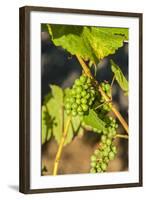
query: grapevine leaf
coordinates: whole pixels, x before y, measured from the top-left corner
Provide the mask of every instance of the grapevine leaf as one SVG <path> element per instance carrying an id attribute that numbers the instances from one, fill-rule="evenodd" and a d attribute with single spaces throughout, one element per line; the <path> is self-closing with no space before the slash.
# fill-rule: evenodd
<path id="1" fill-rule="evenodd" d="M 128 95 L 128 82 L 124 75 L 123 74 L 119 66 L 115 64 L 113 60 L 110 60 L 111 64 L 111 68 L 113 73 L 114 73 L 116 81 L 117 81 L 119 85 L 122 89 L 124 91 L 125 95 Z"/>
<path id="2" fill-rule="evenodd" d="M 52 132 L 52 120 L 47 111 L 46 105 L 45 107 L 43 104 L 42 109 L 42 144 L 43 144 L 49 140 L 51 136 Z"/>
<path id="3" fill-rule="evenodd" d="M 64 127 L 65 127 L 67 120 L 68 116 L 66 114 L 64 110 L 63 103 L 64 97 L 64 93 L 62 89 L 58 86 L 54 85 L 51 85 L 51 91 L 52 95 L 49 99 L 48 97 L 48 101 L 45 101 L 46 103 L 47 110 L 49 114 L 53 119 L 53 127 L 52 129 L 53 135 L 58 144 L 60 143 L 62 136 Z M 73 117 L 69 126 L 69 128 L 65 142 L 65 145 L 71 142 L 74 135 L 77 131 L 80 131 L 80 121 L 79 117 Z"/>
<path id="4" fill-rule="evenodd" d="M 91 62 L 96 63 L 98 61 L 111 54 L 114 54 L 115 52 L 118 48 L 123 46 L 124 39 L 128 39 L 128 29 L 120 28 L 113 28 L 91 27 L 84 26 L 62 25 L 48 25 L 48 30 L 51 36 L 53 43 L 57 46 L 61 46 L 73 55 L 77 55 L 81 56 L 84 60 L 93 61 Z"/>
<path id="5" fill-rule="evenodd" d="M 88 115 L 85 115 L 83 118 L 84 123 L 89 126 L 93 128 L 95 128 L 100 131 L 102 131 L 102 132 L 106 130 L 106 123 L 102 120 L 99 118 L 97 114 L 94 110 L 90 109 Z"/>

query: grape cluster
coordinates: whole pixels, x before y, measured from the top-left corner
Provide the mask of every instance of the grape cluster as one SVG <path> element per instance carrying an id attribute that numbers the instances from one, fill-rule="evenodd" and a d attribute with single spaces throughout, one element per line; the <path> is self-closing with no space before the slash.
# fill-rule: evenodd
<path id="1" fill-rule="evenodd" d="M 69 94 L 65 97 L 65 106 L 66 112 L 69 116 L 70 114 L 73 116 L 79 115 L 81 116 L 88 112 L 90 106 L 90 108 L 91 108 L 94 102 L 96 95 L 95 89 L 93 85 L 92 86 L 92 82 L 91 78 L 88 77 L 84 75 L 81 75 L 79 79 L 76 79 L 71 89 Z"/>
<path id="2" fill-rule="evenodd" d="M 107 82 L 103 82 L 99 85 L 101 85 L 102 89 L 110 99 L 111 97 L 111 88 L 110 84 L 106 81 Z M 109 112 L 111 109 L 110 105 L 108 103 L 106 103 L 104 104 L 103 105 L 102 107 L 103 111 L 105 111 Z M 105 100 L 103 96 L 101 96 L 100 101 L 100 103 L 104 103 L 105 102 Z"/>
<path id="3" fill-rule="evenodd" d="M 117 151 L 116 146 L 114 144 L 114 138 L 116 134 L 116 130 L 118 127 L 118 126 L 115 120 L 111 117 L 106 117 L 107 124 L 107 128 L 103 131 L 103 135 L 101 137 L 101 141 L 99 145 L 99 148 L 95 150 L 93 155 L 91 157 L 91 161 L 90 165 L 91 167 L 90 172 L 93 173 L 105 172 L 108 166 L 109 161 L 113 160 L 115 158 Z"/>

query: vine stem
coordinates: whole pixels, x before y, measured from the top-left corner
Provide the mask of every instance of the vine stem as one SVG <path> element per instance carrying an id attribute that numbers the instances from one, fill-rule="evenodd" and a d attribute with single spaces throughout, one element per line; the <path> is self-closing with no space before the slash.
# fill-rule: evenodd
<path id="1" fill-rule="evenodd" d="M 63 133 L 62 136 L 58 149 L 55 159 L 54 163 L 53 174 L 54 176 L 57 175 L 58 169 L 58 167 L 62 151 L 64 143 L 65 143 L 65 141 L 68 131 L 71 120 L 71 117 L 69 117 L 66 123 L 66 125 Z"/>
<path id="2" fill-rule="evenodd" d="M 98 85 L 98 89 L 102 96 L 104 97 L 105 101 L 109 103 L 110 102 L 111 102 L 111 100 L 105 93 L 102 89 L 103 88 L 99 85 L 97 80 L 95 80 L 90 70 L 84 61 L 80 56 L 76 55 L 76 56 L 84 71 L 87 76 L 90 77 L 95 83 L 97 87 Z M 110 103 L 111 109 L 118 119 L 126 131 L 128 135 L 128 125 L 127 123 L 120 113 L 113 104 L 113 103 Z"/>
<path id="3" fill-rule="evenodd" d="M 119 138 L 128 139 L 128 135 L 117 134 L 115 137 L 115 138 Z"/>

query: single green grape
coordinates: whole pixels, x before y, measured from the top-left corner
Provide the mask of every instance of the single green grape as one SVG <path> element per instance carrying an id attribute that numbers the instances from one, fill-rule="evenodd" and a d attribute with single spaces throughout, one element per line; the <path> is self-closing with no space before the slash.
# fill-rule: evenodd
<path id="1" fill-rule="evenodd" d="M 111 151 L 109 154 L 108 158 L 110 159 L 108 160 L 114 160 L 115 156 L 115 153 Z"/>
<path id="2" fill-rule="evenodd" d="M 91 162 L 95 162 L 97 159 L 95 155 L 92 155 L 90 159 L 91 159 Z"/>
<path id="3" fill-rule="evenodd" d="M 86 82 L 87 78 L 85 75 L 82 75 L 80 78 L 81 83 L 84 84 Z"/>
<path id="4" fill-rule="evenodd" d="M 74 110 L 72 110 L 72 115 L 75 116 L 77 115 L 77 112 Z"/>
<path id="5" fill-rule="evenodd" d="M 101 164 L 101 169 L 104 171 L 106 171 L 107 168 L 107 164 L 103 162 Z"/>
<path id="6" fill-rule="evenodd" d="M 81 83 L 79 79 L 76 79 L 75 82 L 76 87 L 77 86 L 81 85 Z"/>
<path id="7" fill-rule="evenodd" d="M 82 97 L 81 101 L 84 105 L 85 104 L 87 103 L 87 99 L 83 98 Z"/>
<path id="8" fill-rule="evenodd" d="M 82 104 L 82 107 L 83 111 L 88 111 L 88 106 L 86 104 Z"/>

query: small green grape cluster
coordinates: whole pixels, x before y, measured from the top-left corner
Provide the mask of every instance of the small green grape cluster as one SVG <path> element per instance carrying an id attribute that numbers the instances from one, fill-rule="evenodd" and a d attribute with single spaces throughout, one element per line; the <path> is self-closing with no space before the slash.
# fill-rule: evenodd
<path id="1" fill-rule="evenodd" d="M 111 88 L 110 84 L 106 81 L 107 82 L 103 82 L 99 85 L 101 85 L 102 89 L 110 99 L 111 97 Z M 108 103 L 106 103 L 104 104 L 103 105 L 102 107 L 103 111 L 105 111 L 109 112 L 111 109 L 110 105 Z M 103 96 L 101 96 L 100 103 L 104 103 L 105 102 L 105 100 Z"/>
<path id="2" fill-rule="evenodd" d="M 89 111 L 89 107 L 91 108 L 94 102 L 96 95 L 95 89 L 93 85 L 92 86 L 92 82 L 91 78 L 88 77 L 84 75 L 81 75 L 80 78 L 75 80 L 74 84 L 71 89 L 70 91 L 70 95 L 67 95 L 65 98 L 65 106 L 66 112 L 69 116 L 70 114 L 73 116 L 79 115 L 82 116 Z"/>
<path id="3" fill-rule="evenodd" d="M 117 150 L 115 145 L 114 144 L 114 138 L 116 135 L 116 130 L 118 127 L 116 121 L 111 117 L 107 117 L 108 123 L 108 127 L 103 131 L 103 135 L 101 137 L 101 141 L 99 145 L 99 148 L 95 150 L 93 155 L 91 157 L 91 164 L 90 162 L 91 167 L 90 172 L 93 173 L 105 172 L 107 169 L 109 161 L 113 160 L 115 157 L 117 153 Z"/>

